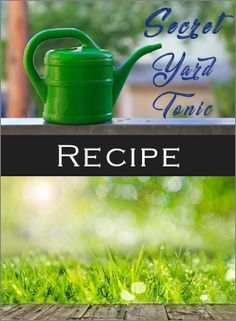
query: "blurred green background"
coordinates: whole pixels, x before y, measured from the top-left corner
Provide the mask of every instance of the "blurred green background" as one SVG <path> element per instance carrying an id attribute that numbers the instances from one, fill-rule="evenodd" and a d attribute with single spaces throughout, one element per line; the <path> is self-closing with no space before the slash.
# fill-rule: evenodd
<path id="1" fill-rule="evenodd" d="M 102 258 L 106 245 L 114 252 L 125 255 L 129 252 L 135 256 L 143 244 L 155 253 L 160 246 L 193 251 L 204 251 L 211 256 L 223 255 L 225 257 L 232 257 L 234 252 L 234 212 L 235 208 L 234 197 L 234 177 L 228 177 L 27 177 L 2 177 L 2 255 L 17 255 L 33 250 L 78 254 L 81 260 L 89 260 L 92 250 Z"/>

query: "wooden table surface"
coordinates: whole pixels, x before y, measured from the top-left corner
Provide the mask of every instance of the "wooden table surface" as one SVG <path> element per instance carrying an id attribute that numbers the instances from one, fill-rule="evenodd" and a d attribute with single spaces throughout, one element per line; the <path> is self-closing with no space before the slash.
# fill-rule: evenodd
<path id="1" fill-rule="evenodd" d="M 65 304 L 15 304 L 11 305 L 1 305 L 1 319 L 4 320 L 87 320 L 167 320 L 236 320 L 235 309 L 235 305 L 173 305 L 145 304 L 133 304 L 127 305 L 121 304 L 113 305 L 105 304 L 107 305 Z"/>

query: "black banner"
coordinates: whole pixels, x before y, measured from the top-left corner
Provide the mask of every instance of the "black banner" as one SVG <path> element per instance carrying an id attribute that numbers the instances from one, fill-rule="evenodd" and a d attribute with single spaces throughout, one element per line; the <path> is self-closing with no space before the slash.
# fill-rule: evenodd
<path id="1" fill-rule="evenodd" d="M 209 136 L 196 135 L 192 136 L 147 136 L 141 135 L 115 136 L 102 135 L 96 136 L 92 135 L 88 136 L 53 136 L 47 135 L 23 136 L 12 136 L 2 136 L 2 176 L 102 176 L 106 175 L 117 176 L 143 175 L 162 176 L 176 175 L 177 176 L 232 176 L 235 172 L 235 167 L 234 136 L 219 136 L 215 135 Z"/>

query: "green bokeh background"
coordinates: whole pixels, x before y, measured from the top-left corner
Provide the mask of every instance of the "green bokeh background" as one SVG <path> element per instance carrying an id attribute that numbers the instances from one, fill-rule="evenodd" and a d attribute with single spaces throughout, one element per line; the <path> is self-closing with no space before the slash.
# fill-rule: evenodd
<path id="1" fill-rule="evenodd" d="M 203 250 L 210 255 L 217 255 L 232 256 L 234 251 L 234 212 L 235 208 L 234 197 L 234 177 L 228 177 L 27 177 L 3 177 L 2 182 L 2 255 L 17 255 L 33 250 L 55 251 L 79 254 L 81 259 L 88 260 L 92 250 L 102 257 L 106 245 L 113 251 L 125 255 L 129 252 L 136 255 L 144 243 L 152 252 L 162 245 L 175 249 L 189 249 L 194 252 Z"/>

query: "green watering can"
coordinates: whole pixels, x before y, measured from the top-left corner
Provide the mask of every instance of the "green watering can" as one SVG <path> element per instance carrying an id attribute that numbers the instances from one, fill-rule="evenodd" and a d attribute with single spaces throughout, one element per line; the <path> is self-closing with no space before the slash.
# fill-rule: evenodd
<path id="1" fill-rule="evenodd" d="M 132 67 L 137 60 L 142 56 L 157 49 L 161 48 L 161 44 L 149 45 L 138 50 L 131 56 L 119 68 L 114 68 L 114 62 L 112 53 L 107 50 L 101 49 L 98 46 L 88 35 L 78 29 L 70 28 L 64 28 L 60 29 L 49 29 L 38 33 L 29 41 L 25 49 L 24 56 L 24 67 L 34 87 L 44 104 L 43 118 L 48 122 L 66 124 L 88 124 L 104 122 L 112 119 L 112 111 L 116 101 Z M 62 38 L 68 38 L 68 37 L 77 39 L 82 43 L 82 47 L 51 50 L 46 53 L 44 60 L 46 66 L 45 71 L 45 77 L 41 78 L 34 65 L 34 53 L 39 44 L 49 39 Z"/>

